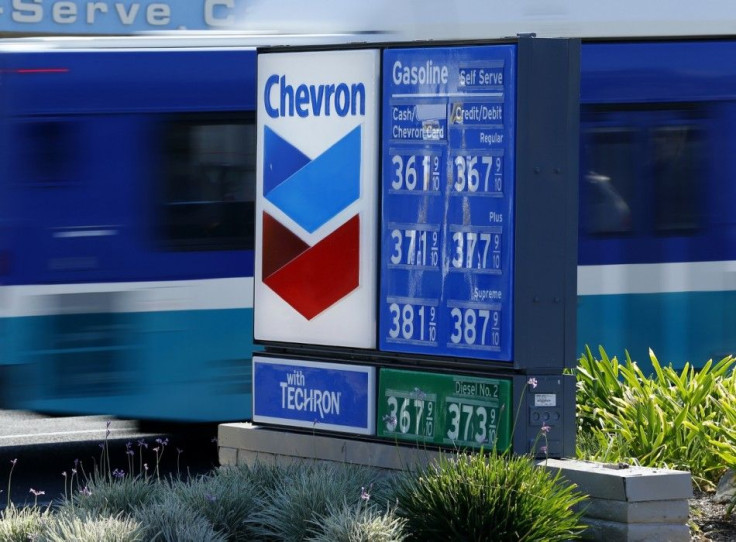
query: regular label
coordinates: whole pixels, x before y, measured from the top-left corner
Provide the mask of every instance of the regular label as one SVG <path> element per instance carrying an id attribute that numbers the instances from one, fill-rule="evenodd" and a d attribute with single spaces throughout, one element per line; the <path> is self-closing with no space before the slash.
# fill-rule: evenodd
<path id="1" fill-rule="evenodd" d="M 379 347 L 385 351 L 452 356 L 504 362 L 512 360 L 514 208 L 515 45 L 387 50 L 384 54 L 381 256 L 380 260 Z M 458 403 L 459 410 L 471 407 Z"/>

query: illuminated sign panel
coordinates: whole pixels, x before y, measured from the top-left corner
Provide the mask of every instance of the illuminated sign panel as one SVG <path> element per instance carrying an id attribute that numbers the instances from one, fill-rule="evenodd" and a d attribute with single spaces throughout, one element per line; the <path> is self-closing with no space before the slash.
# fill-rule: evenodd
<path id="1" fill-rule="evenodd" d="M 493 45 L 485 46 L 386 50 L 383 63 L 383 154 L 380 311 L 379 340 L 381 350 L 511 362 L 513 339 L 514 162 L 515 150 L 516 45 Z"/>
<path id="2" fill-rule="evenodd" d="M 257 340 L 368 348 L 375 348 L 377 278 L 375 272 L 376 251 L 377 165 L 379 52 L 373 50 L 260 54 L 258 65 L 258 154 L 255 292 L 255 336 Z"/>

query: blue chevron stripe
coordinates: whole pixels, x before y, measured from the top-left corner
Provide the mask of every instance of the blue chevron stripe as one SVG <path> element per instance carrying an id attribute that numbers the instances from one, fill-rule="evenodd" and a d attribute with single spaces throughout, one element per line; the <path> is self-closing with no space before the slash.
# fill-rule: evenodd
<path id="1" fill-rule="evenodd" d="M 361 126 L 357 127 L 313 160 L 294 172 L 280 183 L 275 175 L 268 191 L 264 190 L 266 198 L 307 231 L 311 233 L 359 198 L 360 194 L 361 148 Z M 265 149 L 266 155 L 278 151 L 286 154 L 283 158 L 290 167 L 284 167 L 279 171 L 284 172 L 299 161 L 298 156 L 289 155 L 291 145 L 272 140 L 273 149 Z M 303 155 L 296 148 L 294 154 Z"/>
<path id="2" fill-rule="evenodd" d="M 263 169 L 264 173 L 263 178 L 264 194 L 268 195 L 271 191 L 291 176 L 305 165 L 310 162 L 310 159 L 294 146 L 281 137 L 268 126 L 264 127 L 264 164 Z"/>

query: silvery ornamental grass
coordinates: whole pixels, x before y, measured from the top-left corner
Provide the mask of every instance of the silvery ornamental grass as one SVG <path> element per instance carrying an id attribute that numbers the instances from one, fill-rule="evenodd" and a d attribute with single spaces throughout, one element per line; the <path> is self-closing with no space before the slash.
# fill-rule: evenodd
<path id="1" fill-rule="evenodd" d="M 49 508 L 42 508 L 37 506 L 27 507 L 17 507 L 11 503 L 0 514 L 0 539 L 4 542 L 27 542 L 30 540 L 37 540 L 38 535 L 41 533 L 44 527 L 52 518 Z"/>
<path id="2" fill-rule="evenodd" d="M 252 518 L 263 503 L 264 490 L 259 481 L 247 469 L 219 469 L 212 475 L 198 477 L 185 482 L 175 480 L 167 484 L 171 496 L 176 499 L 180 506 L 207 520 L 214 530 L 224 534 L 229 541 L 252 540 L 254 536 Z"/>
<path id="3" fill-rule="evenodd" d="M 309 538 L 309 542 L 401 542 L 407 538 L 404 532 L 406 520 L 396 516 L 395 512 L 388 505 L 381 510 L 380 507 L 370 504 L 367 499 L 362 503 L 353 506 L 345 505 L 338 507 L 330 506 L 327 514 L 313 521 L 318 528 L 319 532 Z"/>
<path id="4" fill-rule="evenodd" d="M 115 516 L 99 515 L 87 513 L 78 514 L 70 510 L 55 515 L 53 521 L 48 522 L 40 535 L 36 540 L 42 542 L 151 542 L 144 535 L 141 525 L 134 519 L 124 514 L 119 514 Z"/>
<path id="5" fill-rule="evenodd" d="M 319 535 L 322 529 L 316 520 L 329 514 L 331 506 L 356 505 L 360 502 L 366 487 L 373 487 L 378 495 L 382 494 L 383 483 L 377 470 L 357 465 L 337 464 L 321 462 L 303 462 L 298 469 L 293 470 L 293 476 L 277 480 L 275 485 L 267 490 L 258 511 L 251 520 L 256 537 L 267 540 L 300 541 Z"/>
<path id="6" fill-rule="evenodd" d="M 162 542 L 224 542 L 228 540 L 239 540 L 234 537 L 228 537 L 224 534 L 216 531 L 212 523 L 199 513 L 188 506 L 173 494 L 166 494 L 161 501 L 137 508 L 134 512 L 133 516 L 140 524 L 146 540 L 154 540 Z"/>
<path id="7" fill-rule="evenodd" d="M 116 515 L 120 513 L 131 514 L 135 508 L 152 503 L 158 500 L 165 488 L 163 484 L 144 477 L 120 476 L 111 478 L 103 477 L 94 477 L 89 479 L 86 486 L 82 490 L 73 492 L 69 498 L 61 501 L 60 510 L 82 511 L 91 514 Z"/>

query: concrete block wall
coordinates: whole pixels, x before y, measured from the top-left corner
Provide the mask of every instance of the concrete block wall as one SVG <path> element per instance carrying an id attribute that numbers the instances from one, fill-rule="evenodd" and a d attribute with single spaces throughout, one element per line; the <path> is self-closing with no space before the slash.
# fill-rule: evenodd
<path id="1" fill-rule="evenodd" d="M 218 448 L 220 464 L 224 466 L 251 465 L 257 461 L 270 464 L 277 463 L 283 464 L 311 459 L 322 460 L 364 465 L 393 470 L 400 470 L 419 465 L 424 465 L 438 458 L 438 452 L 431 450 L 424 450 L 418 447 L 400 446 L 396 444 L 380 444 L 338 437 L 281 431 L 262 428 L 249 423 L 221 424 L 218 429 Z"/>
<path id="2" fill-rule="evenodd" d="M 589 526 L 585 536 L 589 540 L 612 542 L 682 542 L 690 540 L 688 499 L 692 497 L 691 477 L 687 472 L 618 465 L 612 465 L 565 459 L 560 460 L 551 459 L 538 462 L 539 466 L 559 473 L 589 497 L 581 504 L 585 523 Z M 251 465 L 257 461 L 283 464 L 308 459 L 334 461 L 397 470 L 426 464 L 438 458 L 438 452 L 415 446 L 369 442 L 334 436 L 290 432 L 260 427 L 249 423 L 220 424 L 218 431 L 219 461 L 222 466 Z"/>
<path id="3" fill-rule="evenodd" d="M 553 473 L 558 472 L 567 480 L 577 485 L 577 490 L 589 496 L 581 505 L 586 523 L 589 527 L 585 538 L 592 540 L 640 542 L 662 541 L 667 542 L 690 541 L 689 516 L 689 499 L 693 497 L 691 476 L 688 472 L 613 464 L 605 464 L 565 459 L 561 460 L 550 460 L 538 462 Z"/>

